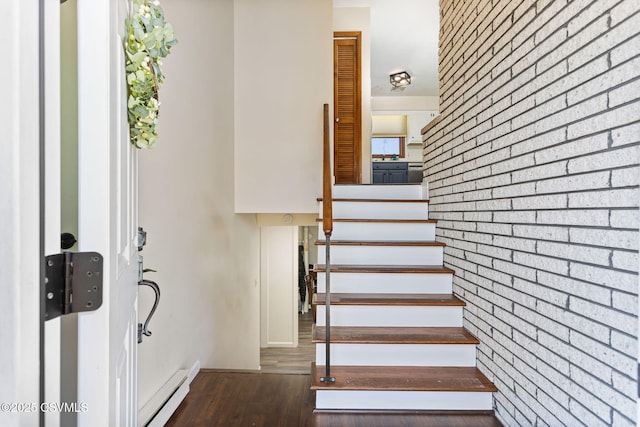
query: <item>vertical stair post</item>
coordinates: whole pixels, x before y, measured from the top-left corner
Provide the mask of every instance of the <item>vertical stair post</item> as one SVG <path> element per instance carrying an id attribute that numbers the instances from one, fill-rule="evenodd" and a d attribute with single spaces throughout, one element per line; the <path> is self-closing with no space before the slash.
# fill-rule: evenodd
<path id="1" fill-rule="evenodd" d="M 330 300 L 331 296 L 330 291 L 330 239 L 333 229 L 332 206 L 332 189 L 330 135 L 329 118 L 329 104 L 324 104 L 323 108 L 324 120 L 323 143 L 323 225 L 323 229 L 325 237 L 325 254 L 326 258 L 325 265 L 326 270 L 325 277 L 326 277 L 325 306 L 326 324 L 325 329 L 326 333 L 325 342 L 326 353 L 325 376 L 320 378 L 320 382 L 335 382 L 336 378 L 331 376 L 330 357 Z"/>

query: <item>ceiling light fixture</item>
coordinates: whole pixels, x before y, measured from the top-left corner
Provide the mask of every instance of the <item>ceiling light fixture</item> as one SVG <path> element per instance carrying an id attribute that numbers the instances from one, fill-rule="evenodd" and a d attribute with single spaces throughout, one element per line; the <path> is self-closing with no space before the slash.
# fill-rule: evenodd
<path id="1" fill-rule="evenodd" d="M 396 73 L 390 75 L 390 82 L 392 86 L 392 90 L 399 89 L 403 89 L 407 86 L 411 84 L 411 76 L 405 70 L 400 72 Z"/>

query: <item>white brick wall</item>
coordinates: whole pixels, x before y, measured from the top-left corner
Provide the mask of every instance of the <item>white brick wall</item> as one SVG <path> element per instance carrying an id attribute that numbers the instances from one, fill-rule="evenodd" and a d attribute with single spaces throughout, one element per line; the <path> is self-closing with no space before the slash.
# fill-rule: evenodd
<path id="1" fill-rule="evenodd" d="M 535 0 L 520 2 L 505 0 L 441 0 L 440 67 L 440 117 L 426 129 L 424 148 L 425 177 L 430 187 L 430 217 L 438 220 L 438 240 L 446 242 L 445 263 L 456 270 L 453 290 L 466 300 L 465 326 L 479 337 L 478 365 L 500 388 L 495 400 L 496 413 L 507 426 L 635 426 L 637 407 L 639 202 L 640 164 L 640 6 L 636 0 Z"/>

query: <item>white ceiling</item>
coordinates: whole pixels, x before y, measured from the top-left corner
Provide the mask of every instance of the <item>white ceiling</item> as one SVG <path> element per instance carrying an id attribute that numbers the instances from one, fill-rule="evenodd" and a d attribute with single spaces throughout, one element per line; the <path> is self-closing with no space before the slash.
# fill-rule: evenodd
<path id="1" fill-rule="evenodd" d="M 334 7 L 370 7 L 371 25 L 371 96 L 438 96 L 438 53 L 439 7 L 438 0 L 334 0 Z M 412 76 L 412 84 L 403 91 L 391 91 L 389 75 L 399 71 L 406 71 Z"/>

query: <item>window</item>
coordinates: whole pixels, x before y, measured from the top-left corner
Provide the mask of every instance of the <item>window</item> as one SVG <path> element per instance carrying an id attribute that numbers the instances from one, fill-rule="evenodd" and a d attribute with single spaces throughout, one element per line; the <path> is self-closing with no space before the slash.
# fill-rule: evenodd
<path id="1" fill-rule="evenodd" d="M 372 147 L 372 157 L 377 158 L 392 158 L 394 155 L 400 158 L 405 158 L 405 136 L 396 136 L 394 137 L 372 137 L 371 141 Z"/>

